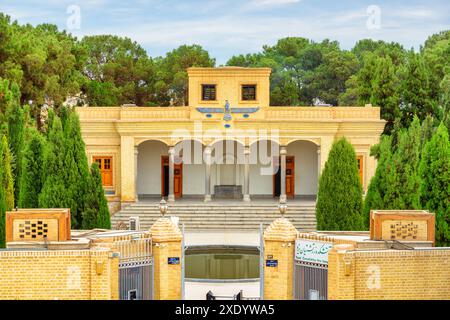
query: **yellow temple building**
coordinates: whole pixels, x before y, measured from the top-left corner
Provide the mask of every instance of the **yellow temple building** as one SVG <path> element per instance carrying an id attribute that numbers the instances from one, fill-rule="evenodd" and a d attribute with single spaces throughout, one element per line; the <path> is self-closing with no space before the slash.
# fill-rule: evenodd
<path id="1" fill-rule="evenodd" d="M 362 107 L 302 106 L 270 106 L 270 68 L 221 67 L 217 68 L 191 68 L 187 69 L 189 80 L 188 107 L 139 107 L 126 105 L 118 107 L 77 107 L 89 162 L 98 162 L 102 173 L 103 183 L 109 201 L 123 205 L 147 198 L 166 197 L 170 202 L 182 198 L 194 198 L 210 201 L 225 198 L 240 199 L 245 202 L 260 198 L 296 198 L 304 196 L 315 196 L 318 189 L 318 180 L 334 140 L 344 136 L 350 141 L 356 150 L 362 184 L 365 191 L 376 167 L 376 160 L 370 156 L 370 147 L 378 142 L 386 122 L 380 118 L 380 108 L 367 105 Z"/>

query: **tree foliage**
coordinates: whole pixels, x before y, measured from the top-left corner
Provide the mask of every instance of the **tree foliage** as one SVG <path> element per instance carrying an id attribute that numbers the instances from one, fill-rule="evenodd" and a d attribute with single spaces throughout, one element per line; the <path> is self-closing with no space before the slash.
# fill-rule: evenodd
<path id="1" fill-rule="evenodd" d="M 44 155 L 46 143 L 45 140 L 37 130 L 30 128 L 24 152 L 22 166 L 22 172 L 20 186 L 18 206 L 21 208 L 39 208 L 39 195 L 41 192 L 43 185 L 43 169 L 46 165 L 44 161 Z"/>
<path id="2" fill-rule="evenodd" d="M 83 229 L 101 228 L 106 229 L 111 229 L 110 215 L 107 201 L 105 197 L 104 190 L 102 184 L 101 174 L 97 163 L 94 162 L 91 166 L 91 175 L 90 179 L 89 192 L 86 199 L 86 209 L 83 214 Z"/>
<path id="3" fill-rule="evenodd" d="M 436 229 L 436 244 L 440 246 L 450 246 L 450 151 L 450 142 L 447 128 L 442 122 L 429 142 L 427 142 L 423 150 L 419 170 L 421 179 L 420 190 L 420 200 L 423 208 L 435 213 Z"/>
<path id="4" fill-rule="evenodd" d="M 363 222 L 362 209 L 363 205 L 362 194 L 362 188 L 360 180 L 355 151 L 352 146 L 344 137 L 333 144 L 319 181 L 319 188 L 316 206 L 317 226 L 319 230 L 359 230 L 363 229 Z"/>

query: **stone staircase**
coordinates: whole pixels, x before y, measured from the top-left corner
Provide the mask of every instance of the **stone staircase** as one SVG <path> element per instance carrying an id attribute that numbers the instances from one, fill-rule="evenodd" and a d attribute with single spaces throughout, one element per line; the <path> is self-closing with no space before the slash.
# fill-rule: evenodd
<path id="1" fill-rule="evenodd" d="M 211 202 L 212 203 L 184 203 L 179 202 L 174 204 L 169 204 L 169 209 L 166 217 L 175 216 L 179 217 L 179 223 L 180 227 L 184 224 L 186 230 L 258 230 L 261 222 L 264 228 L 268 226 L 271 222 L 280 216 L 276 203 L 262 204 L 244 204 L 241 202 L 236 202 L 223 204 Z M 140 202 L 127 206 L 112 216 L 112 227 L 115 229 L 119 222 L 123 222 L 128 227 L 130 217 L 136 216 L 140 216 L 140 222 L 141 230 L 149 229 L 156 220 L 161 217 L 157 203 L 150 203 Z M 289 219 L 298 230 L 303 231 L 312 231 L 316 230 L 316 224 L 315 207 L 313 203 L 303 204 L 290 203 L 285 217 Z"/>

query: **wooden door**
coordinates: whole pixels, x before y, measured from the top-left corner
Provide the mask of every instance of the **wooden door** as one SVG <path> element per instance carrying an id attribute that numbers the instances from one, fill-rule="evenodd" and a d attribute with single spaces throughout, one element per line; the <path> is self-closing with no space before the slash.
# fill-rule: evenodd
<path id="1" fill-rule="evenodd" d="M 294 198 L 295 194 L 295 157 L 293 156 L 286 156 L 286 194 L 288 198 Z"/>
<path id="2" fill-rule="evenodd" d="M 363 186 L 363 190 L 364 188 L 363 179 L 364 165 L 363 161 L 364 157 L 365 156 L 359 155 L 357 157 L 357 161 L 359 174 L 361 185 Z"/>
<path id="3" fill-rule="evenodd" d="M 286 156 L 286 196 L 289 198 L 294 198 L 295 194 L 295 156 Z M 273 177 L 273 196 L 277 198 L 280 194 L 280 187 L 281 177 L 280 170 L 277 170 Z M 279 166 L 280 160 L 278 156 L 274 161 L 274 165 Z"/>
<path id="4" fill-rule="evenodd" d="M 112 167 L 113 169 L 112 162 L 112 157 L 93 157 L 93 161 L 97 163 L 99 167 L 101 173 L 102 181 L 102 185 L 105 186 L 113 186 L 113 174 Z"/>
<path id="5" fill-rule="evenodd" d="M 161 196 L 168 196 L 168 192 L 169 188 L 168 183 L 169 169 L 168 171 L 169 163 L 169 156 L 162 156 L 161 163 Z M 182 162 L 174 164 L 174 193 L 176 199 L 182 197 L 182 168 L 183 170 Z"/>

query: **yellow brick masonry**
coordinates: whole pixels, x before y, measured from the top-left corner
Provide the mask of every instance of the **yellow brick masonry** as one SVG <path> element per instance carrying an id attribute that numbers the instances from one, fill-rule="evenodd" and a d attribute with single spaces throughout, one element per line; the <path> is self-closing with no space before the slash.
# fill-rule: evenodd
<path id="1" fill-rule="evenodd" d="M 292 299 L 293 291 L 293 264 L 295 241 L 298 232 L 292 224 L 285 218 L 278 218 L 264 231 L 264 249 L 265 259 L 269 259 L 278 260 L 278 267 L 267 267 L 264 263 L 264 300 L 288 300 Z"/>
<path id="2" fill-rule="evenodd" d="M 179 228 L 168 218 L 159 218 L 153 225 L 150 230 L 153 246 L 154 272 L 154 296 L 155 300 L 181 300 L 181 246 L 182 234 Z M 168 257 L 180 257 L 180 264 L 176 265 L 168 265 Z"/>
<path id="3" fill-rule="evenodd" d="M 99 299 L 118 299 L 118 259 L 113 257 L 109 250 L 100 249 L 95 250 L 27 251 L 0 251 L 0 299 L 78 299 L 82 300 Z"/>
<path id="4" fill-rule="evenodd" d="M 338 245 L 329 252 L 329 269 L 328 274 L 329 284 L 328 293 L 329 299 L 450 299 L 450 250 L 444 249 L 409 250 L 353 251 L 352 246 Z"/>

